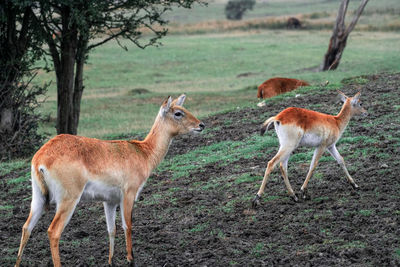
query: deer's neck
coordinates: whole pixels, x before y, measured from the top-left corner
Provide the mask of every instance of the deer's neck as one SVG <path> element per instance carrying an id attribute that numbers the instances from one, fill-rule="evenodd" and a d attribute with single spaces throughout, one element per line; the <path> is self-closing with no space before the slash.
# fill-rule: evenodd
<path id="1" fill-rule="evenodd" d="M 351 105 L 349 100 L 346 100 L 346 101 L 343 105 L 341 110 L 337 116 L 335 116 L 335 118 L 337 121 L 338 126 L 341 133 L 344 131 L 348 124 L 352 116 L 351 111 Z"/>
<path id="2" fill-rule="evenodd" d="M 169 132 L 164 126 L 164 122 L 162 118 L 158 117 L 155 122 L 149 133 L 146 137 L 142 142 L 142 148 L 146 155 L 150 169 L 150 172 L 156 168 L 163 159 L 168 151 L 171 142 L 173 138 L 173 135 L 169 133 Z"/>

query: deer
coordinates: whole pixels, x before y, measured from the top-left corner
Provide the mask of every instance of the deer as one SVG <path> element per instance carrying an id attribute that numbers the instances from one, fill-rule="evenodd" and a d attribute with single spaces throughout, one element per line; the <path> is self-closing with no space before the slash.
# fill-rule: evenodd
<path id="1" fill-rule="evenodd" d="M 270 98 L 277 95 L 292 91 L 301 86 L 307 86 L 311 85 L 308 82 L 301 80 L 289 78 L 275 77 L 270 79 L 269 79 L 260 85 L 258 87 L 257 98 L 265 99 L 266 98 Z"/>
<path id="2" fill-rule="evenodd" d="M 45 207 L 52 203 L 56 203 L 56 213 L 47 231 L 50 242 L 51 255 L 54 266 L 61 266 L 59 251 L 59 242 L 61 234 L 71 218 L 77 204 L 81 201 L 102 201 L 104 208 L 109 239 L 109 251 L 108 264 L 113 265 L 114 243 L 116 232 L 115 222 L 117 206 L 120 206 L 123 227 L 125 235 L 127 260 L 130 265 L 135 265 L 132 249 L 132 211 L 134 204 L 152 171 L 164 158 L 172 141 L 175 136 L 191 132 L 200 133 L 205 127 L 204 123 L 199 120 L 182 106 L 186 97 L 184 94 L 174 100 L 169 96 L 162 104 L 151 130 L 143 141 L 131 140 L 116 140 L 110 141 L 65 134 L 58 135 L 50 140 L 39 149 L 33 157 L 31 166 L 32 196 L 30 213 L 22 229 L 22 236 L 15 266 L 20 266 L 23 251 L 34 227 L 43 213 Z"/>
<path id="3" fill-rule="evenodd" d="M 307 176 L 300 190 L 304 199 L 310 198 L 307 194 L 307 185 L 321 157 L 326 149 L 331 154 L 342 168 L 346 176 L 348 181 L 354 189 L 358 189 L 359 187 L 349 173 L 347 169 L 343 158 L 336 148 L 336 144 L 345 130 L 351 118 L 356 115 L 368 115 L 367 111 L 363 108 L 360 99 L 361 92 L 356 93 L 353 97 L 347 97 L 343 92 L 338 91 L 342 101 L 343 105 L 338 115 L 334 116 L 302 108 L 290 107 L 285 109 L 275 116 L 271 117 L 264 122 L 259 133 L 263 136 L 269 126 L 273 124 L 280 143 L 279 149 L 275 156 L 269 161 L 260 188 L 252 202 L 253 209 L 259 204 L 259 201 L 263 193 L 270 174 L 279 162 L 282 176 L 290 197 L 297 203 L 298 199 L 289 182 L 287 170 L 289 157 L 296 148 L 300 146 L 307 146 L 315 148 Z"/>

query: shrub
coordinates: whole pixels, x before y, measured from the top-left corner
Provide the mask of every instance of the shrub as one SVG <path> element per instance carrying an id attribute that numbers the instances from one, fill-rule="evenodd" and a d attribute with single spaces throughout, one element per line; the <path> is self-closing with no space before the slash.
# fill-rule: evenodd
<path id="1" fill-rule="evenodd" d="M 0 160 L 7 160 L 19 157 L 24 157 L 29 156 L 43 143 L 44 136 L 37 132 L 39 123 L 42 118 L 33 111 L 40 105 L 36 97 L 44 95 L 48 85 L 41 86 L 32 86 L 30 83 L 36 74 L 29 73 L 24 76 L 28 79 L 25 81 L 15 81 L 10 84 L 4 83 L 0 85 L 1 96 L 0 107 Z"/>
<path id="2" fill-rule="evenodd" d="M 241 20 L 243 16 L 243 14 L 249 9 L 251 11 L 255 3 L 255 0 L 229 0 L 225 8 L 225 14 L 227 19 L 232 20 Z"/>

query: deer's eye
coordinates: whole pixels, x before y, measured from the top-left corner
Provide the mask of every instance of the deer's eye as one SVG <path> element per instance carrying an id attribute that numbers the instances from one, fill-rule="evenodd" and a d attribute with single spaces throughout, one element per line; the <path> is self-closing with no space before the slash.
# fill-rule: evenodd
<path id="1" fill-rule="evenodd" d="M 174 114 L 175 118 L 179 119 L 184 115 L 183 112 L 179 111 L 176 111 Z"/>

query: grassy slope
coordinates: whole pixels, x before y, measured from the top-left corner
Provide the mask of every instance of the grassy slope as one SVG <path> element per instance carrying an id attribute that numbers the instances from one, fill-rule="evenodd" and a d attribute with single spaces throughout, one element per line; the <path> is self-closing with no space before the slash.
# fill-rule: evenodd
<path id="1" fill-rule="evenodd" d="M 278 142 L 272 130 L 263 137 L 258 136 L 257 128 L 264 119 L 280 110 L 284 106 L 300 106 L 330 113 L 336 113 L 339 107 L 334 101 L 334 89 L 342 89 L 342 85 L 304 89 L 268 100 L 266 108 L 253 110 L 244 108 L 206 119 L 209 129 L 196 138 L 203 138 L 186 153 L 167 157 L 149 180 L 143 191 L 144 200 L 138 202 L 135 211 L 135 246 L 140 264 L 149 265 L 166 261 L 184 265 L 194 256 L 196 265 L 209 264 L 216 266 L 271 263 L 278 259 L 288 262 L 295 260 L 300 264 L 312 261 L 315 265 L 326 259 L 328 265 L 346 263 L 375 265 L 380 262 L 379 253 L 383 253 L 382 260 L 391 265 L 399 264 L 399 239 L 395 227 L 400 218 L 398 189 L 400 185 L 396 177 L 399 167 L 397 158 L 400 147 L 399 118 L 391 115 L 400 110 L 399 76 L 396 81 L 380 79 L 379 87 L 370 86 L 368 80 L 361 77 L 352 80 L 353 84 L 344 90 L 350 92 L 361 86 L 369 86 L 363 97 L 364 104 L 371 115 L 365 118 L 353 118 L 338 145 L 339 151 L 346 160 L 349 171 L 363 188 L 357 193 L 352 191 L 334 160 L 326 152 L 310 183 L 309 188 L 313 198 L 309 201 L 302 201 L 294 205 L 290 202 L 278 170 L 273 172 L 265 194 L 257 211 L 249 210 L 250 201 L 260 184 L 266 161 L 276 153 Z M 95 246 L 106 249 L 106 239 L 93 230 L 93 225 L 84 225 L 86 218 L 99 216 L 95 227 L 105 229 L 105 221 L 101 205 L 93 204 L 89 206 L 82 203 L 73 220 L 79 227 L 67 227 L 61 246 L 69 253 L 83 246 L 88 247 L 99 239 L 104 240 Z M 21 160 L 1 165 L 0 174 L 6 176 L 0 186 L 8 189 L 7 196 L 20 196 L 22 191 L 29 191 L 29 163 Z M 301 148 L 291 157 L 289 165 L 289 177 L 297 193 L 306 172 L 313 152 L 308 148 Z M 25 218 L 3 193 L 0 209 L 4 220 L 11 220 L 18 211 L 18 221 Z M 36 238 L 41 237 L 40 245 L 43 255 L 49 255 L 46 240 L 45 229 L 50 219 L 47 214 L 35 234 Z M 18 237 L 10 239 L 12 246 L 4 250 L 4 263 L 12 264 L 17 250 Z M 117 265 L 124 264 L 122 232 L 118 233 L 116 246 Z M 84 258 L 84 262 L 94 265 L 105 260 L 105 255 L 103 259 Z M 176 145 L 185 146 L 189 141 L 177 139 L 172 146 L 172 154 Z M 29 206 L 30 194 L 23 201 L 24 213 Z M 36 262 L 29 249 L 24 260 Z M 76 238 L 81 231 L 90 235 Z M 378 249 L 375 245 L 376 241 L 383 246 Z M 295 93 L 301 93 L 300 97 L 294 98 Z M 74 255 L 73 262 L 77 259 L 82 257 Z M 249 127 L 249 134 L 242 133 Z M 236 138 L 232 131 L 241 137 Z M 187 137 L 191 140 L 197 137 Z"/>
<path id="2" fill-rule="evenodd" d="M 320 164 L 314 174 L 309 188 L 313 191 L 312 200 L 291 208 L 282 208 L 288 198 L 278 170 L 273 172 L 261 205 L 257 212 L 247 209 L 254 193 L 258 190 L 266 162 L 275 154 L 278 146 L 276 136 L 272 131 L 262 138 L 254 133 L 238 141 L 227 140 L 206 145 L 177 156 L 167 158 L 158 169 L 156 178 L 148 183 L 155 183 L 154 187 L 145 190 L 144 194 L 149 193 L 151 198 L 144 200 L 143 205 L 152 210 L 161 198 L 170 202 L 171 207 L 168 213 L 182 213 L 182 209 L 176 208 L 182 200 L 182 195 L 191 195 L 195 202 L 183 216 L 192 216 L 199 219 L 182 227 L 193 235 L 207 237 L 206 241 L 215 238 L 221 242 L 228 241 L 239 232 L 243 239 L 239 248 L 226 244 L 226 248 L 217 251 L 229 250 L 231 265 L 243 264 L 242 258 L 246 258 L 246 251 L 252 254 L 254 264 L 264 264 L 275 257 L 270 255 L 280 255 L 281 259 L 297 259 L 300 265 L 320 257 L 331 260 L 328 265 L 338 264 L 337 260 L 347 261 L 347 254 L 355 254 L 361 257 L 349 261 L 355 264 L 376 264 L 383 261 L 393 265 L 399 262 L 399 239 L 395 232 L 386 232 L 386 226 L 380 227 L 380 220 L 388 221 L 396 225 L 399 219 L 399 194 L 387 193 L 387 187 L 399 188 L 400 184 L 395 177 L 399 167 L 395 154 L 400 151 L 400 136 L 397 130 L 400 120 L 391 116 L 391 112 L 400 111 L 398 95 L 400 88 L 398 82 L 383 79 L 379 85 L 382 91 L 388 89 L 386 93 L 380 94 L 371 93 L 371 97 L 364 96 L 363 101 L 370 114 L 368 118 L 354 118 L 338 144 L 340 153 L 345 157 L 349 171 L 365 187 L 360 194 L 340 189 L 349 187 L 343 180 L 342 171 L 327 152 L 321 159 Z M 313 152 L 310 148 L 300 148 L 290 159 L 289 174 L 297 192 L 307 171 Z M 331 94 L 331 90 L 343 88 L 340 86 L 328 87 L 326 91 L 319 88 L 302 92 L 305 99 L 310 98 L 312 103 L 303 103 L 302 107 L 336 113 L 338 106 L 327 102 L 325 98 L 322 104 L 315 102 L 315 97 Z M 243 119 L 238 121 L 222 120 L 226 131 L 232 123 L 234 129 L 248 126 L 252 116 L 245 109 L 231 113 L 243 113 Z M 292 93 L 267 102 L 285 106 L 299 106 Z M 278 238 L 269 232 L 252 225 L 260 221 L 268 228 L 273 228 L 287 236 Z M 331 233 L 342 227 L 346 229 L 343 223 L 351 223 L 347 227 L 352 229 L 350 239 Z M 368 85 L 368 80 L 361 78 L 352 79 L 352 86 L 345 86 L 347 91 Z M 385 258 L 380 259 L 371 249 L 376 243 L 384 244 Z M 317 243 L 310 243 L 304 238 L 305 246 L 297 246 L 307 234 L 316 235 L 322 240 Z M 283 224 L 277 223 L 280 219 L 271 216 L 271 209 L 282 209 L 281 217 L 288 217 Z M 205 133 L 207 137 L 211 139 L 224 134 L 218 127 Z M 175 179 L 183 179 L 187 187 L 173 187 Z M 348 219 L 343 220 L 334 217 L 343 208 Z M 264 118 L 276 113 L 276 105 L 271 105 L 273 112 L 266 108 Z M 213 256 L 222 261 L 217 264 L 225 263 L 226 258 L 219 259 L 220 252 L 214 252 Z M 360 230 L 360 234 L 356 233 L 357 228 L 363 225 L 369 225 L 369 229 Z M 382 185 L 379 178 L 383 175 L 388 178 Z M 293 237 L 294 229 L 302 229 L 297 236 Z M 167 218 L 166 214 L 157 213 L 158 218 Z M 286 238 L 291 239 L 292 244 L 284 245 Z M 242 232 L 252 235 L 250 242 Z M 224 114 L 223 119 L 229 118 L 230 114 Z M 209 120 L 219 120 L 217 115 Z M 221 223 L 216 218 L 222 214 Z M 201 197 L 206 191 L 208 198 Z M 214 200 L 214 205 L 205 204 Z M 167 191 L 166 184 L 172 184 Z M 382 200 L 390 200 L 385 205 Z M 370 85 L 368 90 L 374 91 Z M 156 188 L 164 188 L 156 192 Z M 327 247 L 329 252 L 325 255 Z"/>

